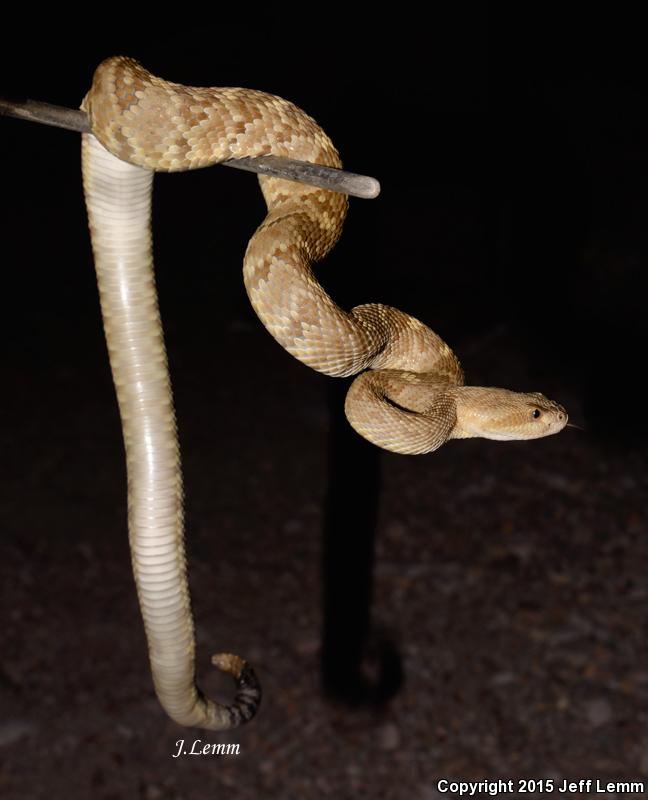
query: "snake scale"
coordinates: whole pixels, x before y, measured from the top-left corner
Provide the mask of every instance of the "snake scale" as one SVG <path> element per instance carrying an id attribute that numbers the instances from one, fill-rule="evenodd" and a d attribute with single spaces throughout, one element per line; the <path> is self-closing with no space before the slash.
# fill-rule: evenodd
<path id="1" fill-rule="evenodd" d="M 215 729 L 230 728 L 252 718 L 261 699 L 260 687 L 252 669 L 238 655 L 220 654 L 211 661 L 237 680 L 237 693 L 232 705 L 222 705 L 205 697 L 196 685 L 193 623 L 185 568 L 181 469 L 172 397 L 154 279 L 150 222 L 153 171 L 176 171 L 205 167 L 230 158 L 275 155 L 340 168 L 340 157 L 326 134 L 308 115 L 286 100 L 258 91 L 236 88 L 190 88 L 158 79 L 131 58 L 113 56 L 98 67 L 82 108 L 87 112 L 92 133 L 83 135 L 83 181 L 106 337 L 122 422 L 128 473 L 129 533 L 134 574 L 147 636 L 154 685 L 162 706 L 178 724 Z M 394 452 L 414 454 L 431 452 L 452 438 L 532 439 L 558 432 L 568 423 L 565 409 L 537 393 L 523 394 L 501 389 L 464 386 L 462 368 L 449 346 L 423 323 L 392 307 L 379 304 L 360 305 L 347 312 L 338 307 L 319 284 L 310 266 L 328 253 L 340 236 L 348 205 L 345 195 L 268 176 L 259 179 L 269 212 L 249 242 L 244 260 L 244 282 L 252 305 L 267 330 L 292 355 L 315 370 L 337 377 L 356 375 L 344 407 L 351 425 L 372 443 Z"/>

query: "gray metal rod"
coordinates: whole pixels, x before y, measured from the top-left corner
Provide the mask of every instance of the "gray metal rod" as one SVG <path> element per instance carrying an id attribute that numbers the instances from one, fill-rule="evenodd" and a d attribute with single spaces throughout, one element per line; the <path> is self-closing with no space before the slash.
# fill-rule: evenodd
<path id="1" fill-rule="evenodd" d="M 223 161 L 221 165 L 299 182 L 366 199 L 374 199 L 380 192 L 380 183 L 371 177 L 325 166 L 276 156 L 259 156 Z M 81 132 L 90 132 L 89 120 L 83 111 L 28 99 L 19 101 L 0 98 L 0 115 L 5 115 L 39 123 Z"/>

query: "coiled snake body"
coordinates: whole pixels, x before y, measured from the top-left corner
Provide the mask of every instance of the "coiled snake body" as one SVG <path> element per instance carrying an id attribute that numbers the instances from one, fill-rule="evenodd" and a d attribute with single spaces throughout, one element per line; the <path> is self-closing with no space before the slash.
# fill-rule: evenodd
<path id="1" fill-rule="evenodd" d="M 134 572 L 147 635 L 154 682 L 162 705 L 178 723 L 216 729 L 238 724 L 253 716 L 261 696 L 254 674 L 238 656 L 220 655 L 213 662 L 236 677 L 240 689 L 232 706 L 222 706 L 204 698 L 195 686 L 193 628 L 186 580 L 182 525 L 182 485 L 173 407 L 154 283 L 150 231 L 150 202 L 153 171 L 177 171 L 207 166 L 231 158 L 272 154 L 337 167 L 341 160 L 329 139 L 309 116 L 282 98 L 250 90 L 189 88 L 155 78 L 134 60 L 118 56 L 101 63 L 83 104 L 93 132 L 82 137 L 84 186 L 106 335 L 123 426 L 129 481 L 129 526 Z M 346 313 L 335 304 L 315 279 L 310 265 L 325 256 L 339 238 L 348 204 L 343 195 L 277 178 L 259 178 L 269 213 L 250 241 L 244 259 L 244 281 L 252 305 L 266 328 L 286 350 L 310 367 L 332 376 L 358 375 L 348 392 L 345 409 L 352 427 L 375 444 L 399 453 L 427 453 L 453 438 L 531 439 L 560 431 L 568 420 L 563 408 L 539 394 L 518 394 L 507 390 L 464 386 L 461 366 L 450 348 L 428 327 L 399 310 L 380 304 L 361 305 Z"/>

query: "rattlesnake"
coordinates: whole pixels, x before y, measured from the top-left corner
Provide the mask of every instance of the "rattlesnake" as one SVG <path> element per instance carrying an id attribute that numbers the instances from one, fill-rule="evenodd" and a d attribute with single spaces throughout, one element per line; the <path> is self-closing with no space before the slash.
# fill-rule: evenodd
<path id="1" fill-rule="evenodd" d="M 129 524 L 133 565 L 148 638 L 154 680 L 161 703 L 177 722 L 211 728 L 229 727 L 253 716 L 261 694 L 252 672 L 238 656 L 215 656 L 216 664 L 238 678 L 239 692 L 233 706 L 224 707 L 202 697 L 194 683 L 193 628 L 186 585 L 182 533 L 182 487 L 173 408 L 153 276 L 150 233 L 150 196 L 153 171 L 177 171 L 207 166 L 231 158 L 273 154 L 339 168 L 341 159 L 327 136 L 309 116 L 286 100 L 254 90 L 188 88 L 156 78 L 131 58 L 113 57 L 100 64 L 82 108 L 87 112 L 93 134 L 83 134 L 84 186 L 106 334 L 123 424 L 129 479 Z M 568 422 L 565 410 L 539 393 L 519 394 L 507 390 L 464 386 L 462 368 L 449 346 L 423 323 L 390 306 L 375 304 L 357 306 L 348 313 L 338 307 L 316 280 L 310 265 L 324 257 L 339 238 L 347 210 L 346 196 L 269 176 L 259 179 L 269 212 L 249 243 L 244 260 L 244 281 L 251 303 L 266 328 L 287 351 L 307 365 L 330 376 L 358 375 L 348 393 L 344 409 L 353 428 L 378 446 L 401 453 L 429 453 L 451 438 L 531 439 L 557 432 Z"/>

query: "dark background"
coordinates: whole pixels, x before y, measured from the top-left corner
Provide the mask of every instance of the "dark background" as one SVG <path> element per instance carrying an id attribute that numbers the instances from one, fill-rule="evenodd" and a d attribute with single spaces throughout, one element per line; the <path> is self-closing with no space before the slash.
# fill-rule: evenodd
<path id="1" fill-rule="evenodd" d="M 216 789 L 236 783 L 244 796 L 357 794 L 433 797 L 435 777 L 626 777 L 647 775 L 645 640 L 645 435 L 648 430 L 643 398 L 648 196 L 648 60 L 640 19 L 631 15 L 547 8 L 487 14 L 485 5 L 369 14 L 362 23 L 277 10 L 214 23 L 170 25 L 147 34 L 101 24 L 98 38 L 65 34 L 46 25 L 6 28 L 0 60 L 0 93 L 78 107 L 100 59 L 120 52 L 137 58 L 155 74 L 187 85 L 247 85 L 289 98 L 314 116 L 335 142 L 348 169 L 377 176 L 383 192 L 376 201 L 354 200 L 342 240 L 318 275 L 343 308 L 366 302 L 387 302 L 425 321 L 456 349 L 471 383 L 541 391 L 562 403 L 584 430 L 529 444 L 451 443 L 433 456 L 409 459 L 385 455 L 367 489 L 329 420 L 328 379 L 307 371 L 271 341 L 249 307 L 239 271 L 246 242 L 265 212 L 254 176 L 223 168 L 157 178 L 155 191 L 156 266 L 186 467 L 192 584 L 203 647 L 239 650 L 258 665 L 267 696 L 260 720 L 229 740 L 242 742 L 247 768 L 235 760 L 186 765 L 169 758 L 180 730 L 165 721 L 152 698 L 128 565 L 120 434 L 102 333 L 82 198 L 77 134 L 0 118 L 2 285 L 2 467 L 6 630 L 0 673 L 8 710 L 0 735 L 4 789 L 43 797 L 53 773 L 58 791 L 105 796 L 180 797 L 196 784 Z M 354 524 L 343 530 L 340 560 L 366 556 L 375 544 L 358 545 L 353 529 L 364 514 L 377 522 L 376 625 L 402 657 L 404 683 L 396 700 L 376 711 L 323 702 L 319 682 L 323 532 L 340 518 L 337 503 L 352 503 Z M 55 671 L 43 653 L 55 653 L 65 669 Z"/>
<path id="2" fill-rule="evenodd" d="M 15 62 L 11 46 L 2 53 L 2 91 L 76 107 L 99 60 L 115 52 L 132 54 L 153 72 L 187 84 L 251 85 L 290 98 L 316 117 L 333 138 L 350 168 L 378 176 L 384 191 L 375 203 L 354 202 L 343 244 L 321 276 L 326 286 L 343 306 L 374 300 L 387 301 L 429 322 L 460 351 L 463 342 L 501 325 L 525 348 L 530 369 L 574 384 L 582 398 L 588 420 L 599 431 L 623 428 L 633 442 L 645 429 L 639 392 L 620 392 L 601 365 L 614 363 L 618 374 L 631 378 L 646 333 L 640 319 L 645 276 L 642 267 L 646 112 L 644 48 L 631 16 L 582 14 L 577 4 L 557 12 L 487 12 L 486 7 L 430 11 L 431 17 L 399 19 L 373 14 L 362 24 L 330 19 L 315 26 L 262 11 L 242 27 L 233 22 L 163 30 L 153 35 L 106 30 L 99 38 L 63 36 L 40 27 Z M 77 155 L 76 135 L 6 120 L 3 124 L 3 178 L 8 184 L 16 175 L 26 194 L 13 190 L 7 221 L 16 234 L 6 241 L 5 297 L 12 298 L 4 320 L 16 313 L 22 321 L 21 342 L 11 341 L 10 353 L 29 345 L 46 357 L 38 327 L 46 326 L 53 349 L 57 335 L 75 338 L 79 315 L 93 312 L 91 272 L 78 270 L 88 251 L 83 216 L 75 212 L 81 189 L 73 177 Z M 232 269 L 264 208 L 253 178 L 222 169 L 158 180 L 156 203 L 158 260 L 161 290 L 178 299 L 167 322 L 170 331 L 204 317 L 195 303 L 204 301 L 216 325 L 226 325 L 228 316 L 250 315 L 236 269 Z M 33 293 L 33 272 L 19 267 L 27 245 L 46 248 L 59 266 L 38 276 L 42 291 Z M 213 235 L 187 262 L 187 229 L 194 221 Z M 89 325 L 83 342 L 90 347 L 92 331 Z M 25 170 L 43 179 L 24 181 Z M 177 219 L 179 236 L 166 219 Z M 38 216 L 38 234 L 30 222 Z"/>

